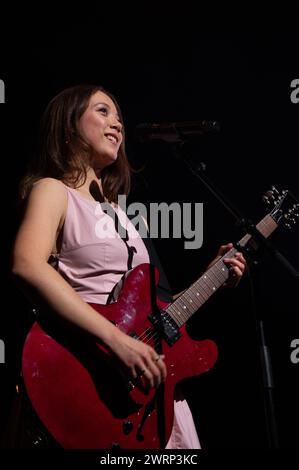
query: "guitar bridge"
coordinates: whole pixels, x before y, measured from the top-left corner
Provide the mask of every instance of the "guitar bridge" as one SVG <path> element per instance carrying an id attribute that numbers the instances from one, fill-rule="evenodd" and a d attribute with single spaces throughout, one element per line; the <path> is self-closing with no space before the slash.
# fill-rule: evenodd
<path id="1" fill-rule="evenodd" d="M 169 315 L 166 311 L 162 310 L 157 312 L 153 312 L 148 318 L 156 329 L 160 332 L 162 337 L 164 338 L 169 346 L 171 346 L 182 336 L 177 325 L 173 319 Z"/>

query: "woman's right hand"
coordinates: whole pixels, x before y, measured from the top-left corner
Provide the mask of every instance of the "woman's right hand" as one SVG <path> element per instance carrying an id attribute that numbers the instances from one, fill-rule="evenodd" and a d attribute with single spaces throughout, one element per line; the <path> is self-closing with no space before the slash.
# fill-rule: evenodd
<path id="1" fill-rule="evenodd" d="M 120 331 L 118 331 L 117 337 L 110 346 L 110 348 L 130 371 L 133 379 L 137 379 L 139 377 L 143 377 L 145 381 L 146 386 L 151 387 L 158 387 L 162 381 L 165 381 L 167 373 L 163 355 L 159 355 L 152 347 Z"/>

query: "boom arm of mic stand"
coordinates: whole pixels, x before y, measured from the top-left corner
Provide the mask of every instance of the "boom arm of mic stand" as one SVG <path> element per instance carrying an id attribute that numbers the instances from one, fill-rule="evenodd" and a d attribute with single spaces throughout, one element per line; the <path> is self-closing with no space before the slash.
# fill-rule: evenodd
<path id="1" fill-rule="evenodd" d="M 192 174 L 196 176 L 221 204 L 226 210 L 236 221 L 236 225 L 243 228 L 245 232 L 250 233 L 255 241 L 266 249 L 272 257 L 280 263 L 289 273 L 293 277 L 299 280 L 299 273 L 295 268 L 273 244 L 259 232 L 251 221 L 243 216 L 238 209 L 236 209 L 228 199 L 210 180 L 205 173 L 206 165 L 204 162 L 196 163 L 196 168 L 192 162 L 191 164 L 191 158 L 182 154 L 184 142 L 183 142 L 178 145 L 173 145 L 173 150 L 175 153 L 176 157 L 183 161 Z M 246 254 L 246 250 L 243 250 L 241 246 L 237 248 Z"/>
<path id="2" fill-rule="evenodd" d="M 245 218 L 242 215 L 224 195 L 210 180 L 205 173 L 206 168 L 206 164 L 203 162 L 196 163 L 196 167 L 192 162 L 190 157 L 186 153 L 184 146 L 185 141 L 181 140 L 181 142 L 177 144 L 173 144 L 172 147 L 173 152 L 177 159 L 181 160 L 184 163 L 194 176 L 196 176 L 222 205 L 230 214 L 237 222 Z"/>

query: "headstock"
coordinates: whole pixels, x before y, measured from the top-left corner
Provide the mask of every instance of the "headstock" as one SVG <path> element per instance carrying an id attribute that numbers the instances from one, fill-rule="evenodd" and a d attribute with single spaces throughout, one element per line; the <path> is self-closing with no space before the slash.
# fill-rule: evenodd
<path id="1" fill-rule="evenodd" d="M 299 217 L 299 205 L 298 201 L 292 193 L 288 190 L 277 190 L 273 185 L 270 190 L 263 196 L 263 200 L 268 206 L 272 207 L 270 214 L 277 224 L 283 224 L 286 228 L 290 229 L 294 226 L 297 221 Z"/>

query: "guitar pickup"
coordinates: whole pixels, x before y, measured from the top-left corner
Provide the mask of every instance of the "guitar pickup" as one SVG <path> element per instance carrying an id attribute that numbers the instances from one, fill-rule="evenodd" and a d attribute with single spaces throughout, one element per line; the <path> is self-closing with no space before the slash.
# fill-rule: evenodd
<path id="1" fill-rule="evenodd" d="M 148 318 L 156 329 L 158 330 L 161 335 L 166 341 L 169 346 L 171 346 L 182 336 L 177 325 L 173 319 L 169 315 L 166 311 L 162 310 L 157 312 L 153 312 Z"/>

